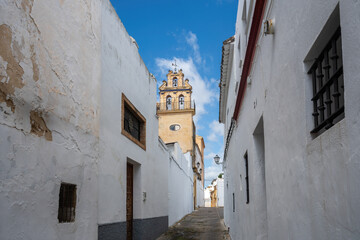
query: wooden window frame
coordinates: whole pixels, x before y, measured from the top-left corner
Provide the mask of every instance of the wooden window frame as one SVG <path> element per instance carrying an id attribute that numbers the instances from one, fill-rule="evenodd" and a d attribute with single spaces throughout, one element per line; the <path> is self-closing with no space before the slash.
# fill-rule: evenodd
<path id="1" fill-rule="evenodd" d="M 121 115 L 121 133 L 144 150 L 146 151 L 146 120 L 145 118 L 136 108 L 129 100 L 125 95 L 126 94 L 122 93 Z M 139 120 L 140 124 L 140 140 L 139 140 L 132 136 L 129 132 L 125 130 L 125 122 L 124 124 L 125 116 L 125 106 L 129 109 L 134 116 Z"/>

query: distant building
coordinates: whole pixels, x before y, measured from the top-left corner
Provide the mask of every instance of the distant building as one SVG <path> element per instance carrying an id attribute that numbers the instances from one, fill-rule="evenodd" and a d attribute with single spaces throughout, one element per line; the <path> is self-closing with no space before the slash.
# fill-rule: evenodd
<path id="1" fill-rule="evenodd" d="M 212 185 L 211 185 L 207 187 L 206 187 L 204 191 L 204 197 L 205 207 L 211 207 L 211 197 L 210 197 L 212 189 Z"/>
<path id="2" fill-rule="evenodd" d="M 225 175 L 225 223 L 230 229 L 231 238 L 239 240 L 256 239 L 267 239 L 271 240 L 288 239 L 298 240 L 339 239 L 360 239 L 360 136 L 360 83 L 359 79 L 360 53 L 360 1 L 336 0 L 310 0 L 300 1 L 278 0 L 239 0 L 235 35 L 223 42 L 220 89 L 220 108 L 219 121 L 225 124 L 225 135 L 224 167 Z"/>
<path id="3" fill-rule="evenodd" d="M 196 135 L 196 127 L 193 120 L 193 116 L 195 115 L 195 104 L 192 98 L 192 87 L 189 83 L 189 79 L 184 79 L 184 74 L 181 69 L 178 71 L 169 70 L 166 81 L 164 80 L 162 85 L 159 88 L 160 101 L 157 105 L 157 114 L 159 118 L 159 135 L 166 144 L 171 143 L 178 142 L 184 154 L 189 153 L 192 159 L 193 176 L 194 208 L 204 205 L 204 150 L 205 146 L 203 138 L 200 136 Z"/>
<path id="4" fill-rule="evenodd" d="M 211 206 L 212 207 L 216 207 L 217 205 L 217 198 L 218 200 L 217 193 L 217 184 L 216 179 L 214 179 L 211 184 L 212 184 L 212 187 L 210 192 Z"/>
<path id="5" fill-rule="evenodd" d="M 218 177 L 212 181 L 210 186 L 206 187 L 205 192 L 204 190 L 205 200 L 205 206 L 214 207 L 224 207 L 224 179 Z"/>
<path id="6" fill-rule="evenodd" d="M 215 206 L 220 207 L 224 207 L 224 179 L 222 178 L 217 178 L 216 183 L 217 181 L 217 205 Z"/>

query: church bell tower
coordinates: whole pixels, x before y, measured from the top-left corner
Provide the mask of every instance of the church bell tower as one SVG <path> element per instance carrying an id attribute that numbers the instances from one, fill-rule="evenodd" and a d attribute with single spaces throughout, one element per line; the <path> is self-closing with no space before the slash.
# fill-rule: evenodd
<path id="1" fill-rule="evenodd" d="M 189 151 L 193 154 L 196 136 L 195 126 L 193 122 L 193 117 L 195 114 L 195 105 L 191 97 L 192 91 L 192 87 L 189 83 L 189 79 L 184 79 L 184 75 L 181 69 L 178 72 L 170 70 L 167 75 L 167 81 L 164 80 L 163 83 L 159 88 L 160 101 L 157 105 L 157 114 L 159 117 L 159 135 L 165 143 L 178 142 L 184 154 Z"/>
<path id="2" fill-rule="evenodd" d="M 159 118 L 159 136 L 166 144 L 171 143 L 178 142 L 184 154 L 189 153 L 191 154 L 192 162 L 192 166 L 194 174 L 194 208 L 196 204 L 196 183 L 199 179 L 204 187 L 204 151 L 205 145 L 202 137 L 196 135 L 196 128 L 192 117 L 195 115 L 195 104 L 192 98 L 192 87 L 189 83 L 189 79 L 184 79 L 184 75 L 181 69 L 177 72 L 175 63 L 175 71 L 169 70 L 166 82 L 165 79 L 159 89 L 160 101 L 157 105 L 157 114 Z M 196 157 L 196 156 L 200 156 L 200 160 Z"/>

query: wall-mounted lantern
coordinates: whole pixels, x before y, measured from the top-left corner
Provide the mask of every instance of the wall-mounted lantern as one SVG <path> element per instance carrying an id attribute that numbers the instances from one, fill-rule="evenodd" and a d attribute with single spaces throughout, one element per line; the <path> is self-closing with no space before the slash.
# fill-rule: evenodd
<path id="1" fill-rule="evenodd" d="M 275 23 L 275 19 L 267 19 L 269 20 L 265 20 L 264 23 L 264 34 L 266 35 L 270 34 L 274 34 Z"/>

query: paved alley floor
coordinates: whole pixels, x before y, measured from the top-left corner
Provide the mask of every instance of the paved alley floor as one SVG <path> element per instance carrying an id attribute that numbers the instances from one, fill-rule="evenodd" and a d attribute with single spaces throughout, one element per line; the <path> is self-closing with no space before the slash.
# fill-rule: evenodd
<path id="1" fill-rule="evenodd" d="M 179 222 L 169 228 L 167 232 L 160 236 L 157 240 L 225 240 L 223 239 L 230 240 L 227 230 L 223 223 L 223 208 L 199 208 L 199 209 L 190 214 L 186 216 Z"/>

